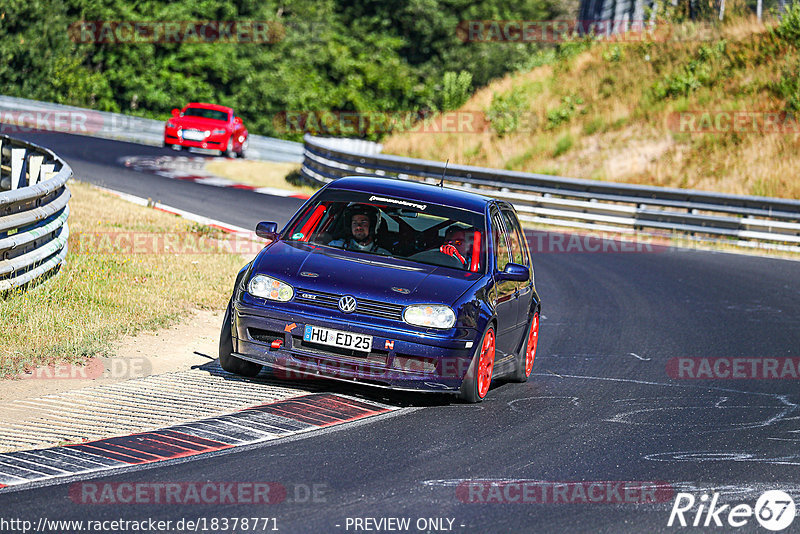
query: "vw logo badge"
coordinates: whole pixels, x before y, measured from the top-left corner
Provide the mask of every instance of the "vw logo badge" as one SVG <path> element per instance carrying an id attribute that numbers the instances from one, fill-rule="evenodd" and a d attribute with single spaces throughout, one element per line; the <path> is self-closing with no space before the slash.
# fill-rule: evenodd
<path id="1" fill-rule="evenodd" d="M 354 312 L 357 306 L 357 303 L 354 297 L 347 295 L 340 298 L 338 302 L 338 306 L 341 311 L 345 313 L 349 313 Z"/>

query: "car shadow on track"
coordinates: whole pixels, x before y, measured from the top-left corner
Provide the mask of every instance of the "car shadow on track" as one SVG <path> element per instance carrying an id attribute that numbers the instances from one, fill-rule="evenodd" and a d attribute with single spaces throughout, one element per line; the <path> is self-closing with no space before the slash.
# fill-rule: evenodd
<path id="1" fill-rule="evenodd" d="M 227 372 L 220 367 L 218 358 L 204 364 L 192 366 L 192 368 L 207 372 L 212 375 L 240 383 L 255 383 L 293 389 L 310 393 L 335 393 L 398 407 L 428 407 L 458 405 L 467 405 L 452 393 L 398 391 L 359 383 L 346 383 L 321 377 L 299 378 L 289 379 L 272 377 L 266 367 L 254 378 L 244 377 Z M 492 384 L 490 391 L 504 385 L 506 381 L 500 380 Z"/>

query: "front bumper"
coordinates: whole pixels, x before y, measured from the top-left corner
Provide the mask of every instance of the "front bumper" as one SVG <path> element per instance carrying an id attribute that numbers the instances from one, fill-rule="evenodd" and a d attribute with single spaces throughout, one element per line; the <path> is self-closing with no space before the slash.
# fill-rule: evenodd
<path id="1" fill-rule="evenodd" d="M 227 137 L 216 135 L 210 136 L 201 141 L 188 140 L 177 134 L 177 131 L 169 131 L 165 132 L 164 141 L 164 145 L 177 145 L 189 148 L 197 148 L 219 150 L 225 150 L 227 147 Z"/>
<path id="2" fill-rule="evenodd" d="M 356 321 L 344 325 L 341 319 L 322 314 L 286 311 L 276 307 L 263 307 L 237 302 L 234 307 L 232 332 L 235 356 L 273 368 L 276 377 L 297 380 L 327 378 L 404 390 L 421 391 L 458 392 L 472 358 L 477 331 L 463 329 L 458 338 L 417 332 L 401 326 L 393 327 Z M 305 342 L 302 338 L 306 324 L 373 336 L 372 351 L 367 354 Z"/>

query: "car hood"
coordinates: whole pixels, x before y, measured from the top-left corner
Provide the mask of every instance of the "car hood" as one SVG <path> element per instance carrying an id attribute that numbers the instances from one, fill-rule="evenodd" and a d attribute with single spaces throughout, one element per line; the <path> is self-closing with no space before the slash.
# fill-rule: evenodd
<path id="1" fill-rule="evenodd" d="M 416 303 L 442 303 L 453 305 L 459 297 L 481 278 L 479 273 L 463 272 L 443 267 L 422 264 L 381 256 L 370 255 L 299 243 L 287 244 L 281 240 L 264 249 L 254 261 L 252 274 L 261 273 L 272 276 L 290 284 L 295 288 L 343 295 L 350 294 L 358 297 L 404 305 Z"/>

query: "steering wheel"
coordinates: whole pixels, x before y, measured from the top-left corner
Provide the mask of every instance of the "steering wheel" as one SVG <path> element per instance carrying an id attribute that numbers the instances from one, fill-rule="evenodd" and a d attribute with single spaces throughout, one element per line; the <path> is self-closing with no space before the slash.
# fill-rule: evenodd
<path id="1" fill-rule="evenodd" d="M 462 256 L 454 245 L 450 244 L 444 244 L 440 246 L 439 251 L 444 254 L 455 258 L 459 260 L 462 265 L 466 265 L 466 259 Z"/>

